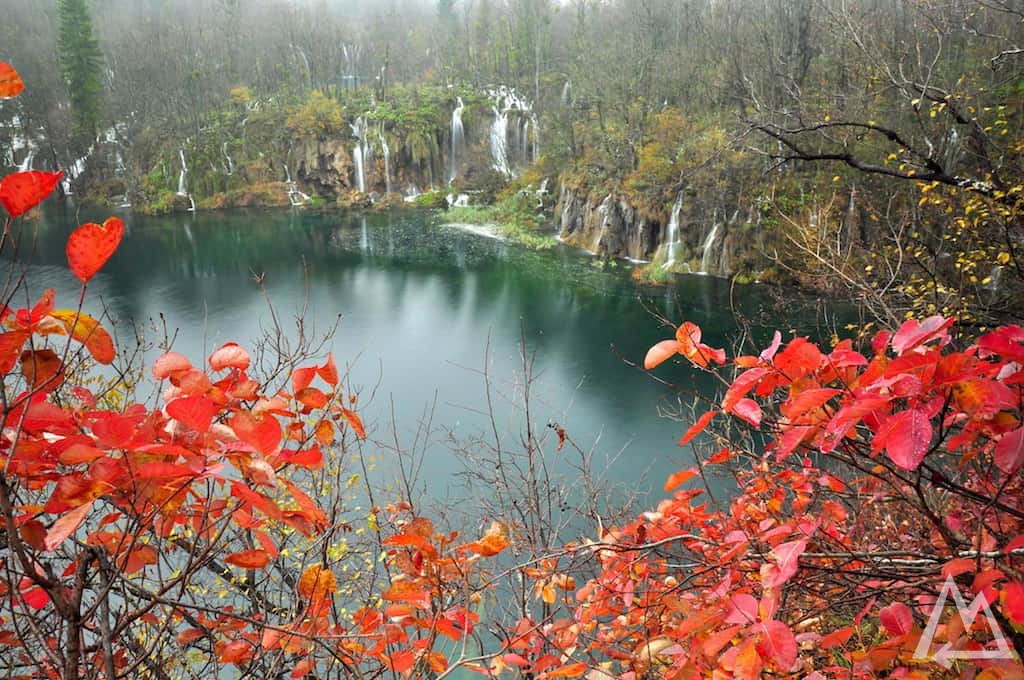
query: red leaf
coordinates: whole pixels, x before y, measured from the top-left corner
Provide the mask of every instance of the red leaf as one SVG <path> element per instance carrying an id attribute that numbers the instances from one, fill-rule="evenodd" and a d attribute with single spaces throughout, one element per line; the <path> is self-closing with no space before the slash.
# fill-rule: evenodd
<path id="1" fill-rule="evenodd" d="M 250 364 L 250 356 L 247 351 L 235 343 L 231 342 L 225 344 L 211 354 L 209 358 L 209 364 L 214 371 L 219 371 L 228 368 L 232 368 L 242 370 L 247 370 Z"/>
<path id="2" fill-rule="evenodd" d="M 667 479 L 664 486 L 664 491 L 669 492 L 688 481 L 697 475 L 697 471 L 692 468 L 684 470 L 678 471 L 670 475 Z"/>
<path id="3" fill-rule="evenodd" d="M 63 173 L 59 172 L 52 173 L 30 170 L 9 175 L 0 180 L 0 202 L 12 218 L 18 217 L 36 206 L 52 193 Z"/>
<path id="4" fill-rule="evenodd" d="M 725 353 L 723 349 L 714 349 L 700 342 L 702 335 L 701 329 L 695 324 L 691 322 L 685 322 L 677 328 L 676 337 L 678 344 L 678 352 L 687 358 L 695 365 L 705 369 L 712 360 L 720 364 L 725 363 Z"/>
<path id="5" fill-rule="evenodd" d="M 845 645 L 855 631 L 854 626 L 850 626 L 834 631 L 822 637 L 818 644 L 821 649 L 826 650 L 831 649 L 832 647 Z"/>
<path id="6" fill-rule="evenodd" d="M 412 650 L 401 650 L 394 653 L 385 658 L 385 663 L 396 673 L 402 674 L 407 672 L 412 669 L 415 664 L 415 656 Z"/>
<path id="7" fill-rule="evenodd" d="M 83 224 L 70 235 L 66 244 L 66 254 L 71 271 L 82 283 L 87 283 L 105 264 L 117 249 L 123 236 L 124 224 L 119 218 L 110 217 L 101 225 L 90 223 Z"/>
<path id="8" fill-rule="evenodd" d="M 317 369 L 314 367 L 299 368 L 294 370 L 292 376 L 292 383 L 293 393 L 298 393 L 309 385 L 317 374 Z"/>
<path id="9" fill-rule="evenodd" d="M 279 421 L 271 414 L 254 414 L 246 412 L 238 412 L 228 423 L 239 439 L 253 446 L 260 452 L 266 455 L 273 454 L 280 445 L 283 433 Z"/>
<path id="10" fill-rule="evenodd" d="M 279 455 L 279 461 L 300 467 L 312 469 L 318 469 L 323 465 L 324 459 L 323 454 L 319 446 L 314 445 L 309 448 L 297 451 L 282 451 Z"/>
<path id="11" fill-rule="evenodd" d="M 695 437 L 702 432 L 713 418 L 718 412 L 716 409 L 705 413 L 685 432 L 679 443 L 680 446 L 684 446 L 690 442 Z"/>
<path id="12" fill-rule="evenodd" d="M 44 549 L 51 552 L 73 533 L 81 524 L 92 507 L 94 500 L 89 502 L 79 506 L 61 516 L 53 523 L 48 531 L 44 540 Z"/>
<path id="13" fill-rule="evenodd" d="M 764 565 L 775 569 L 762 570 L 762 584 L 767 588 L 780 586 L 789 580 L 797 571 L 799 567 L 799 558 L 807 548 L 806 538 L 777 545 L 772 551 L 775 558 L 775 564 Z"/>
<path id="14" fill-rule="evenodd" d="M 1005 584 L 1001 596 L 1003 614 L 1016 626 L 1020 626 L 1024 625 L 1024 583 L 1016 581 Z"/>
<path id="15" fill-rule="evenodd" d="M 680 346 L 678 342 L 674 340 L 663 340 L 650 348 L 647 353 L 644 362 L 644 369 L 650 370 L 656 367 L 668 359 L 676 354 Z"/>
<path id="16" fill-rule="evenodd" d="M 4 62 L 0 62 L 0 98 L 9 98 L 18 96 L 24 89 L 24 84 L 20 76 L 14 68 L 9 64 Z"/>
<path id="17" fill-rule="evenodd" d="M 872 446 L 877 450 L 883 443 L 890 459 L 899 467 L 906 470 L 915 470 L 920 466 L 931 444 L 933 429 L 929 419 L 920 409 L 911 409 L 893 414 L 884 424 L 876 436 Z"/>
<path id="18" fill-rule="evenodd" d="M 209 431 L 214 416 L 218 413 L 219 409 L 209 398 L 199 395 L 176 398 L 166 405 L 167 414 L 197 432 L 204 433 Z"/>
<path id="19" fill-rule="evenodd" d="M 16 363 L 21 354 L 22 348 L 29 338 L 31 334 L 27 331 L 19 330 L 0 333 L 0 375 L 4 375 L 10 372 Z"/>
<path id="20" fill-rule="evenodd" d="M 759 427 L 763 416 L 762 410 L 758 403 L 748 398 L 742 398 L 729 410 L 735 415 L 744 420 L 755 427 Z"/>
<path id="21" fill-rule="evenodd" d="M 34 609 L 42 609 L 50 602 L 50 598 L 44 589 L 38 586 L 34 586 L 26 590 L 22 591 L 21 596 L 24 602 Z"/>
<path id="22" fill-rule="evenodd" d="M 944 578 L 955 577 L 964 573 L 976 571 L 977 563 L 974 559 L 966 558 L 955 558 L 945 563 L 942 568 L 941 574 Z"/>
<path id="23" fill-rule="evenodd" d="M 939 339 L 942 346 L 949 341 L 949 336 L 946 331 L 953 323 L 955 319 L 938 316 L 933 316 L 921 321 L 912 319 L 903 323 L 900 328 L 892 338 L 891 345 L 896 354 L 903 354 L 934 339 Z"/>
<path id="24" fill-rule="evenodd" d="M 1005 434 L 1000 438 L 996 446 L 994 459 L 996 464 L 1005 474 L 1010 475 L 1017 471 L 1024 462 L 1024 426 Z"/>
<path id="25" fill-rule="evenodd" d="M 910 632 L 913 628 L 913 614 L 908 606 L 899 602 L 895 602 L 883 608 L 879 611 L 879 617 L 883 626 L 890 635 L 897 636 L 904 635 Z"/>
<path id="26" fill-rule="evenodd" d="M 245 569 L 261 569 L 267 566 L 270 561 L 270 555 L 267 551 L 258 549 L 251 549 L 233 553 L 224 558 L 226 563 Z"/>
<path id="27" fill-rule="evenodd" d="M 798 645 L 791 629 L 784 622 L 773 620 L 758 623 L 754 628 L 762 636 L 757 646 L 759 654 L 764 658 L 774 661 L 777 669 L 784 672 L 791 670 L 796 662 L 798 654 Z"/>

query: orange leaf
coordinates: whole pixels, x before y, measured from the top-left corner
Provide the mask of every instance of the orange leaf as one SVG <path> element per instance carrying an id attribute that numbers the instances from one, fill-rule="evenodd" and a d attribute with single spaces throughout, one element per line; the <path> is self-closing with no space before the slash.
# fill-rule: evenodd
<path id="1" fill-rule="evenodd" d="M 24 84 L 20 76 L 14 68 L 9 64 L 4 62 L 0 62 L 0 98 L 9 98 L 18 96 L 24 89 Z"/>
<path id="2" fill-rule="evenodd" d="M 0 181 L 0 202 L 12 218 L 16 218 L 35 207 L 51 194 L 62 176 L 62 172 L 51 173 L 32 170 L 10 174 Z"/>
<path id="3" fill-rule="evenodd" d="M 231 663 L 240 664 L 251 658 L 254 652 L 253 646 L 248 642 L 244 640 L 236 640 L 222 645 L 218 644 L 217 650 L 217 654 L 221 663 Z"/>
<path id="4" fill-rule="evenodd" d="M 507 537 L 501 534 L 491 534 L 485 536 L 479 540 L 467 545 L 470 550 L 485 557 L 497 555 L 512 544 Z"/>
<path id="5" fill-rule="evenodd" d="M 850 626 L 834 631 L 822 637 L 818 644 L 821 649 L 826 650 L 836 646 L 843 646 L 850 639 L 855 631 L 854 627 Z"/>
<path id="6" fill-rule="evenodd" d="M 36 389 L 42 389 L 47 392 L 53 391 L 58 385 L 63 376 L 63 363 L 56 353 L 48 349 L 27 350 L 22 353 L 20 358 L 22 374 L 31 386 Z"/>
<path id="7" fill-rule="evenodd" d="M 313 387 L 306 387 L 295 393 L 295 399 L 301 403 L 306 407 L 310 409 L 316 409 L 321 408 L 327 404 L 328 398 L 326 394 L 320 389 Z"/>
<path id="8" fill-rule="evenodd" d="M 82 225 L 69 236 L 66 245 L 66 254 L 71 271 L 82 283 L 87 283 L 104 265 L 117 249 L 123 236 L 124 224 L 119 218 L 110 217 L 101 225 L 90 223 Z"/>
<path id="9" fill-rule="evenodd" d="M 679 351 L 680 346 L 678 342 L 674 340 L 663 340 L 650 348 L 645 356 L 644 367 L 647 371 L 656 367 L 674 355 Z"/>
<path id="10" fill-rule="evenodd" d="M 321 420 L 317 425 L 315 431 L 315 435 L 318 442 L 326 447 L 334 443 L 335 437 L 334 424 L 328 420 Z"/>
<path id="11" fill-rule="evenodd" d="M 723 349 L 714 349 L 701 343 L 702 333 L 700 328 L 692 322 L 685 322 L 678 327 L 676 334 L 676 339 L 678 343 L 678 351 L 695 365 L 702 368 L 706 368 L 710 362 L 725 363 L 725 353 Z"/>
<path id="12" fill-rule="evenodd" d="M 159 380 L 162 380 L 173 375 L 190 370 L 192 367 L 190 361 L 182 354 L 175 352 L 167 352 L 155 361 L 153 367 L 153 376 Z"/>
<path id="13" fill-rule="evenodd" d="M 182 645 L 187 645 L 205 636 L 207 632 L 196 628 L 189 628 L 178 634 L 177 639 L 178 643 Z"/>
<path id="14" fill-rule="evenodd" d="M 380 596 L 385 600 L 392 602 L 400 602 L 412 605 L 420 609 L 429 609 L 431 604 L 431 597 L 430 592 L 414 584 L 407 581 L 396 581 Z"/>
<path id="15" fill-rule="evenodd" d="M 246 569 L 261 569 L 267 566 L 270 561 L 270 555 L 265 550 L 255 549 L 251 549 L 233 553 L 225 557 L 225 562 L 231 565 Z"/>
<path id="16" fill-rule="evenodd" d="M 323 365 L 316 368 L 316 370 L 319 376 L 329 385 L 333 388 L 338 384 L 339 377 L 336 365 L 332 353 L 329 353 L 327 359 Z"/>
<path id="17" fill-rule="evenodd" d="M 698 473 L 694 468 L 678 471 L 670 475 L 667 479 L 664 486 L 664 491 L 669 492 L 693 478 Z"/>
<path id="18" fill-rule="evenodd" d="M 366 439 L 366 432 L 362 422 L 358 415 L 354 412 L 344 407 L 338 407 L 341 413 L 350 426 L 351 426 L 358 438 L 362 439 Z"/>
<path id="19" fill-rule="evenodd" d="M 44 550 L 51 551 L 55 549 L 79 527 L 92 507 L 94 499 L 68 512 L 57 519 L 48 530 L 44 542 Z"/>
<path id="20" fill-rule="evenodd" d="M 555 670 L 544 673 L 538 677 L 545 678 L 572 678 L 581 676 L 587 670 L 588 666 L 584 663 L 576 663 L 563 666 Z"/>
<path id="21" fill-rule="evenodd" d="M 83 344 L 97 362 L 108 365 L 114 361 L 116 354 L 113 340 L 107 331 L 100 325 L 99 321 L 89 315 L 71 310 L 55 310 L 49 315 L 62 323 L 72 337 L 77 341 Z"/>
<path id="22" fill-rule="evenodd" d="M 335 576 L 330 570 L 323 568 L 321 564 L 314 564 L 305 570 L 299 580 L 297 587 L 299 594 L 311 601 L 316 601 L 328 598 L 337 590 L 337 584 Z"/>

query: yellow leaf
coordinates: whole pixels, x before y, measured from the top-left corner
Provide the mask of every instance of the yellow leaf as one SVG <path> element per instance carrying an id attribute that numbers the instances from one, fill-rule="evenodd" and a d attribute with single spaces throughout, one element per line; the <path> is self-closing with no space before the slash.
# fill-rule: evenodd
<path id="1" fill-rule="evenodd" d="M 55 310 L 49 315 L 60 322 L 73 338 L 84 345 L 96 361 L 102 364 L 111 364 L 116 357 L 116 353 L 112 338 L 96 319 L 84 313 L 77 312 L 73 310 Z"/>

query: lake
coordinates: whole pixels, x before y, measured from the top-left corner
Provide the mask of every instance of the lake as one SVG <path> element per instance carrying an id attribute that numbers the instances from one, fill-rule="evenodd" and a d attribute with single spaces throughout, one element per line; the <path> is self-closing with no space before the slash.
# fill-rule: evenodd
<path id="1" fill-rule="evenodd" d="M 404 488 L 448 507 L 486 489 L 467 491 L 462 474 L 487 459 L 480 450 L 497 437 L 514 446 L 526 430 L 521 397 L 525 380 L 522 347 L 532 358 L 530 409 L 534 429 L 542 434 L 545 460 L 566 485 L 566 499 L 596 492 L 578 483 L 583 460 L 592 474 L 615 487 L 596 502 L 611 504 L 632 495 L 649 502 L 669 473 L 692 464 L 692 453 L 676 445 L 687 424 L 661 417 L 659 409 L 693 401 L 635 367 L 651 344 L 672 335 L 655 317 L 698 322 L 709 345 L 730 346 L 739 338 L 733 310 L 753 318 L 782 319 L 768 288 L 747 285 L 731 290 L 728 280 L 682 275 L 663 288 L 634 283 L 628 263 L 606 263 L 560 243 L 548 251 L 533 251 L 469 229 L 444 224 L 435 214 L 412 210 L 378 213 L 254 210 L 153 217 L 122 213 L 128 229 L 120 249 L 90 285 L 86 311 L 105 312 L 115 320 L 120 345 L 133 340 L 132 323 L 146 330 L 149 341 L 160 339 L 155 327 L 175 329 L 173 347 L 198 363 L 224 341 L 250 346 L 273 325 L 268 299 L 282 328 L 294 337 L 296 316 L 303 315 L 310 335 L 338 328 L 317 358 L 332 350 L 340 367 L 348 366 L 350 388 L 360 392 L 359 410 L 371 433 L 366 448 L 391 499 L 407 492 L 393 483 L 400 460 L 412 477 Z M 78 212 L 68 205 L 49 208 L 37 224 L 38 242 L 30 279 L 33 296 L 48 286 L 58 288 L 58 307 L 74 307 L 78 285 L 67 270 L 63 249 L 66 236 L 80 221 L 101 221 L 110 213 Z M 655 372 L 687 393 L 712 393 L 710 377 L 680 365 L 665 364 Z M 804 332 L 813 329 L 814 314 L 801 316 L 789 297 L 784 331 L 803 318 Z M 570 444 L 559 452 L 551 423 L 565 429 Z M 484 369 L 492 382 L 493 425 L 488 414 Z M 757 325 L 754 333 L 763 338 L 769 331 Z"/>

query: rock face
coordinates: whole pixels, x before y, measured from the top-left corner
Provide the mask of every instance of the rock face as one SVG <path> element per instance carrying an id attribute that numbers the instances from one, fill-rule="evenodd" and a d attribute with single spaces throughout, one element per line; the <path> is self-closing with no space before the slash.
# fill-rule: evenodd
<path id="1" fill-rule="evenodd" d="M 555 211 L 560 238 L 565 242 L 590 251 L 603 257 L 651 260 L 662 264 L 669 260 L 668 249 L 670 215 L 668 210 L 660 219 L 647 217 L 625 199 L 611 194 L 595 196 L 580 188 L 563 184 Z M 726 213 L 723 197 L 699 203 L 684 196 L 679 209 L 678 230 L 671 268 L 676 271 L 728 276 L 763 259 L 759 252 L 759 230 L 755 228 L 753 212 L 742 213 L 732 205 Z M 750 215 L 745 222 L 740 222 L 740 214 Z"/>
<path id="2" fill-rule="evenodd" d="M 636 209 L 624 200 L 616 199 L 610 194 L 599 202 L 595 202 L 578 190 L 563 184 L 556 209 L 560 236 L 563 241 L 608 257 L 626 257 L 639 260 L 651 259 L 661 242 L 664 229 L 659 222 L 648 220 L 640 215 Z"/>
<path id="3" fill-rule="evenodd" d="M 295 147 L 297 177 L 320 195 L 334 201 L 338 196 L 351 190 L 353 166 L 352 158 L 342 141 L 337 139 L 322 141 L 304 137 Z"/>

